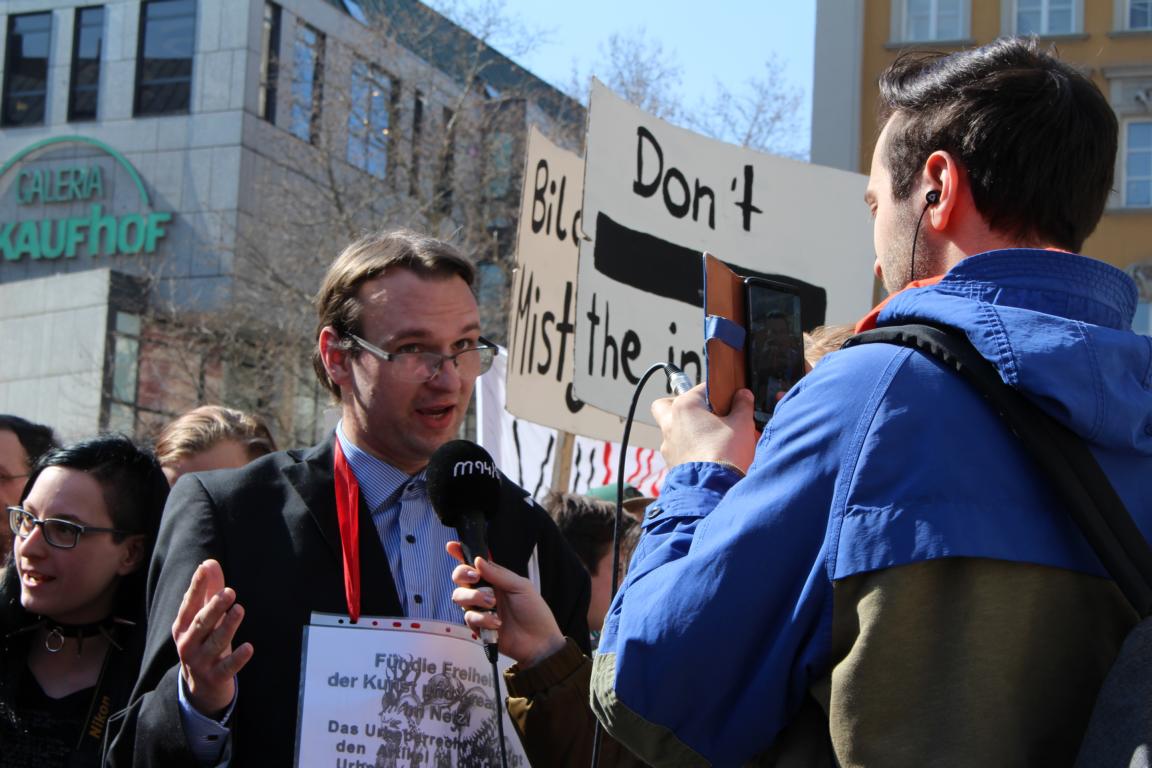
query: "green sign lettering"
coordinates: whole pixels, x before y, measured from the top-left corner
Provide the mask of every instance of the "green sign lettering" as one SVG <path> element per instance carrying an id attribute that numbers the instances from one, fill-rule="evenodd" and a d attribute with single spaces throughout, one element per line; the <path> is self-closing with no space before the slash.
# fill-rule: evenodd
<path id="1" fill-rule="evenodd" d="M 120 215 L 105 214 L 103 204 L 91 203 L 88 215 L 63 218 L 0 222 L 0 261 L 17 261 L 25 257 L 33 260 L 67 258 L 75 258 L 82 247 L 93 257 L 123 254 L 152 254 L 166 235 L 173 213 L 152 211 L 147 192 L 136 170 L 121 153 L 104 143 L 82 136 L 60 136 L 41 141 L 19 152 L 0 167 L 0 177 L 15 169 L 16 175 L 12 188 L 16 202 L 22 206 L 91 201 L 103 198 L 105 191 L 102 166 L 93 163 L 47 168 L 17 168 L 17 164 L 33 153 L 58 143 L 78 143 L 96 147 L 114 159 L 124 170 L 139 192 L 141 210 Z"/>
<path id="2" fill-rule="evenodd" d="M 101 205 L 93 204 L 88 216 L 35 221 L 9 222 L 0 227 L 0 253 L 5 261 L 16 261 L 26 256 L 32 260 L 76 257 L 79 246 L 87 246 L 89 254 L 111 256 L 122 254 L 154 253 L 160 241 L 166 234 L 166 224 L 172 220 L 172 214 L 167 212 L 151 212 L 146 215 L 131 213 L 121 216 L 105 216 Z"/>
<path id="3" fill-rule="evenodd" d="M 97 196 L 103 196 L 103 183 L 101 166 L 95 165 L 89 166 L 71 166 L 53 169 L 20 170 L 16 183 L 17 199 L 21 205 L 87 200 Z"/>

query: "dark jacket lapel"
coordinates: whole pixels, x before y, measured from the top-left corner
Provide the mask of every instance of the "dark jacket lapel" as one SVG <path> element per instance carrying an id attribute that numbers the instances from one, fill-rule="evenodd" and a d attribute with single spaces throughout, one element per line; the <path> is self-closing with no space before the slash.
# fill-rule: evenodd
<path id="1" fill-rule="evenodd" d="M 295 489 L 333 556 L 342 564 L 343 558 L 336 510 L 333 467 L 335 434 L 331 433 L 328 439 L 305 452 L 297 462 L 282 469 L 284 476 Z M 361 589 L 361 613 L 367 615 L 401 616 L 400 604 L 385 552 L 370 513 L 361 497 L 359 512 Z"/>

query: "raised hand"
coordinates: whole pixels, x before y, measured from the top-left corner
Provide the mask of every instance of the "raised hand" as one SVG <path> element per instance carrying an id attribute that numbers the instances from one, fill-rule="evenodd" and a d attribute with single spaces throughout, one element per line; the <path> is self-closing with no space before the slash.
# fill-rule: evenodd
<path id="1" fill-rule="evenodd" d="M 244 615 L 243 607 L 237 603 L 235 591 L 225 586 L 222 568 L 216 560 L 208 559 L 199 565 L 185 594 L 171 631 L 180 659 L 181 672 L 189 697 L 189 703 L 204 716 L 218 718 L 230 705 L 235 695 L 235 676 L 251 658 L 254 652 L 251 643 L 244 643 L 233 651 L 232 641 Z"/>

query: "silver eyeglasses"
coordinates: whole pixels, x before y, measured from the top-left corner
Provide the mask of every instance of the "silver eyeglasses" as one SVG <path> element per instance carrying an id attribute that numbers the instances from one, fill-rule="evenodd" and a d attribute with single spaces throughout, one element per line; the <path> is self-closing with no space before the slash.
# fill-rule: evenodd
<path id="1" fill-rule="evenodd" d="M 398 379 L 413 383 L 422 383 L 430 381 L 441 371 L 445 361 L 451 361 L 462 376 L 473 377 L 479 376 L 489 370 L 498 351 L 498 347 L 480 336 L 477 345 L 449 355 L 433 352 L 387 352 L 354 334 L 348 334 L 363 350 L 384 361 L 393 363 L 393 371 Z"/>
<path id="2" fill-rule="evenodd" d="M 53 547 L 61 549 L 71 549 L 77 545 L 81 535 L 86 533 L 107 532 L 124 536 L 132 535 L 131 532 L 111 528 L 87 526 L 60 519 L 39 519 L 21 507 L 12 506 L 7 507 L 11 530 L 22 539 L 27 539 L 36 527 L 40 526 L 45 542 Z"/>

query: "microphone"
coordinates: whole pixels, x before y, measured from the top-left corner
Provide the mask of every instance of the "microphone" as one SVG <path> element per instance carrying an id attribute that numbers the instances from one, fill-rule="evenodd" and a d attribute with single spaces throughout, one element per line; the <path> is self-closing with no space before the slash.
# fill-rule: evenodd
<path id="1" fill-rule="evenodd" d="M 455 529 L 468 564 L 472 566 L 477 556 L 490 558 L 487 542 L 487 522 L 499 508 L 501 485 L 500 474 L 490 454 L 480 446 L 468 440 L 453 440 L 443 445 L 431 456 L 426 472 L 426 487 L 431 504 L 442 524 Z M 496 657 L 497 631 L 484 629 L 480 634 L 490 661 Z M 481 580 L 476 588 L 492 592 L 490 585 Z"/>

